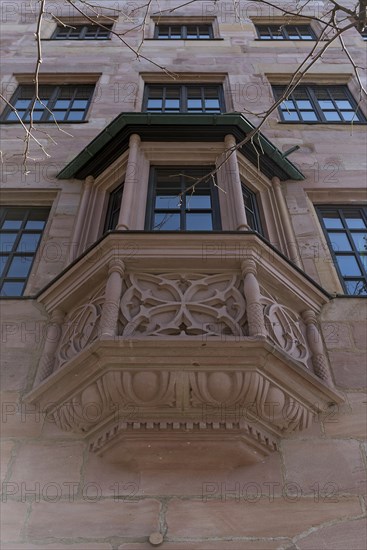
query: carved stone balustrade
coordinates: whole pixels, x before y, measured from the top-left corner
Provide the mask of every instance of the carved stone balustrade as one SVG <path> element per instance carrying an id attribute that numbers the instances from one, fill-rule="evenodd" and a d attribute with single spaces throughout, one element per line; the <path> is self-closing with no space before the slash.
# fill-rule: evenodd
<path id="1" fill-rule="evenodd" d="M 115 460 L 127 460 L 135 445 L 136 453 L 155 444 L 156 453 L 186 451 L 190 444 L 198 461 L 207 464 L 211 453 L 223 452 L 239 463 L 261 459 L 277 448 L 279 438 L 291 432 L 309 427 L 317 413 L 343 400 L 333 386 L 328 361 L 317 325 L 318 315 L 329 297 L 297 268 L 254 233 L 171 234 L 114 232 L 104 238 L 66 270 L 44 290 L 39 299 L 50 315 L 50 338 L 46 339 L 34 387 L 27 399 L 45 408 L 61 429 L 79 432 L 88 438 L 91 450 Z M 204 447 L 211 452 L 203 455 Z"/>

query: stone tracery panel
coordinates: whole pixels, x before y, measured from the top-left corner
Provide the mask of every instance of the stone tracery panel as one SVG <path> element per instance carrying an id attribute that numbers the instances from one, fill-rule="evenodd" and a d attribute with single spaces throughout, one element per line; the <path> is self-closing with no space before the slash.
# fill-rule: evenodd
<path id="1" fill-rule="evenodd" d="M 105 289 L 105 284 L 87 298 L 86 302 L 75 307 L 67 316 L 64 321 L 62 334 L 56 355 L 57 368 L 59 368 L 81 351 L 98 337 L 99 325 L 104 299 Z"/>
<path id="2" fill-rule="evenodd" d="M 246 310 L 245 300 L 241 291 L 241 278 L 235 274 L 211 274 L 189 273 L 180 274 L 176 272 L 156 275 L 147 273 L 129 275 L 127 281 L 127 289 L 121 300 L 121 316 L 122 326 L 121 333 L 125 336 L 181 336 L 202 337 L 227 335 L 232 336 L 244 335 L 246 318 L 245 314 Z"/>
<path id="3" fill-rule="evenodd" d="M 295 360 L 300 362 L 309 369 L 310 353 L 305 334 L 305 328 L 301 316 L 296 313 L 288 307 L 282 304 L 262 287 L 261 292 L 261 302 L 264 308 L 264 316 L 267 333 L 270 340 L 282 349 Z"/>

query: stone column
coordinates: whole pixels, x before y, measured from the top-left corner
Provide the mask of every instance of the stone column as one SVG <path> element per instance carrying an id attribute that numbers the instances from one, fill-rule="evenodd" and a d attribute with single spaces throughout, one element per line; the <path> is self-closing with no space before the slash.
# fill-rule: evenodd
<path id="1" fill-rule="evenodd" d="M 247 220 L 242 191 L 241 181 L 237 158 L 236 151 L 230 154 L 231 150 L 234 150 L 236 146 L 236 141 L 234 136 L 230 134 L 225 136 L 226 157 L 228 155 L 228 160 L 226 161 L 227 167 L 231 177 L 229 184 L 230 191 L 233 195 L 233 199 L 236 213 L 236 230 L 241 231 L 246 231 L 250 229 L 248 225 Z"/>
<path id="2" fill-rule="evenodd" d="M 138 134 L 131 134 L 129 141 L 129 153 L 125 178 L 120 210 L 119 217 L 116 229 L 119 230 L 129 230 L 130 216 L 137 179 L 136 177 L 138 162 L 139 146 L 141 142 L 140 138 Z"/>
<path id="3" fill-rule="evenodd" d="M 89 202 L 91 191 L 94 181 L 93 176 L 88 176 L 85 180 L 84 188 L 79 209 L 77 216 L 77 219 L 74 231 L 73 240 L 69 252 L 68 260 L 68 264 L 72 262 L 76 258 L 81 242 L 82 229 L 85 223 L 87 209 Z"/>
<path id="4" fill-rule="evenodd" d="M 35 386 L 39 385 L 44 380 L 54 372 L 56 351 L 62 334 L 62 326 L 65 318 L 65 314 L 61 309 L 56 309 L 51 313 L 50 323 L 47 328 L 44 346 L 38 369 L 35 382 Z"/>
<path id="5" fill-rule="evenodd" d="M 106 285 L 105 300 L 102 309 L 100 324 L 100 336 L 117 336 L 117 331 L 119 309 L 122 291 L 122 283 L 125 270 L 125 265 L 123 261 L 118 259 L 114 259 L 109 264 L 108 277 Z"/>
<path id="6" fill-rule="evenodd" d="M 289 253 L 291 261 L 295 263 L 299 267 L 302 269 L 303 267 L 300 259 L 295 236 L 292 225 L 288 209 L 283 194 L 279 177 L 273 177 L 272 180 L 274 190 L 278 206 L 285 235 L 287 246 Z"/>
<path id="7" fill-rule="evenodd" d="M 312 356 L 312 362 L 315 374 L 329 385 L 333 386 L 332 378 L 324 350 L 324 348 L 320 332 L 317 325 L 317 320 L 314 311 L 310 310 L 307 310 L 302 313 L 302 318 L 306 325 L 306 330 L 307 340 Z"/>
<path id="8" fill-rule="evenodd" d="M 257 278 L 257 270 L 255 261 L 252 259 L 247 259 L 242 262 L 241 267 L 244 280 L 244 293 L 246 301 L 246 307 L 249 330 L 249 336 L 260 336 L 264 337 L 267 335 L 263 311 L 263 307 L 261 303 L 261 296 L 259 284 Z"/>

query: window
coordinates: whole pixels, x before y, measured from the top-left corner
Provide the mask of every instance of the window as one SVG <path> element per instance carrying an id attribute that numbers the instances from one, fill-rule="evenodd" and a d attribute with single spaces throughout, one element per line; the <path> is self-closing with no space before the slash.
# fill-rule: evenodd
<path id="1" fill-rule="evenodd" d="M 114 230 L 117 226 L 121 205 L 123 190 L 123 183 L 115 189 L 115 190 L 111 192 L 109 199 L 107 211 L 106 221 L 104 231 Z"/>
<path id="2" fill-rule="evenodd" d="M 217 189 L 213 177 L 206 177 L 214 167 L 186 168 L 175 167 L 167 168 L 153 167 L 151 173 L 146 222 L 146 230 L 192 231 L 197 230 L 202 231 L 221 230 Z"/>
<path id="3" fill-rule="evenodd" d="M 361 31 L 360 35 L 361 34 L 363 40 L 366 41 L 367 41 L 367 28 L 362 31 Z"/>
<path id="4" fill-rule="evenodd" d="M 1 261 L 0 292 L 1 296 L 22 296 L 42 235 L 48 216 L 49 210 L 44 208 L 31 208 L 31 209 L 11 207 L 2 207 L 0 210 L 0 230 L 1 242 L 0 257 Z"/>
<path id="5" fill-rule="evenodd" d="M 185 25 L 163 25 L 159 24 L 161 25 L 156 25 L 155 30 L 154 38 L 163 40 L 170 39 L 179 39 L 198 40 L 213 39 L 213 32 L 212 25 L 208 24 L 200 25 L 193 24 Z"/>
<path id="6" fill-rule="evenodd" d="M 20 85 L 9 102 L 14 106 L 23 122 L 29 122 L 30 118 L 30 113 L 33 106 L 33 120 L 36 122 L 52 122 L 55 116 L 56 122 L 63 122 L 76 123 L 84 121 L 89 107 L 94 89 L 94 85 L 64 85 L 60 86 L 44 85 L 39 85 L 39 95 L 41 102 L 35 100 L 35 89 L 34 85 Z M 6 107 L 1 117 L 1 122 L 19 122 L 15 112 L 10 107 Z"/>
<path id="7" fill-rule="evenodd" d="M 87 25 L 66 25 L 68 26 L 58 25 L 56 28 L 51 38 L 51 39 L 56 40 L 106 40 L 110 38 L 112 28 L 113 24 L 103 24 L 102 27 L 96 24 L 89 24 Z"/>
<path id="8" fill-rule="evenodd" d="M 316 38 L 315 34 L 312 29 L 310 25 L 281 25 L 256 25 L 257 32 L 259 40 L 315 40 Z"/>
<path id="9" fill-rule="evenodd" d="M 219 113 L 224 112 L 224 100 L 222 87 L 218 85 L 204 85 L 200 86 L 196 85 L 148 85 L 145 90 L 144 109 L 146 112 L 159 113 Z"/>
<path id="10" fill-rule="evenodd" d="M 263 234 L 259 212 L 257 202 L 256 195 L 242 183 L 242 191 L 247 220 L 248 224 L 252 230 L 254 230 L 261 234 Z"/>
<path id="11" fill-rule="evenodd" d="M 346 85 L 334 86 L 300 85 L 279 105 L 279 110 L 282 120 L 288 122 L 312 122 L 335 123 L 358 122 L 365 122 L 365 118 L 357 106 Z M 278 100 L 283 94 L 286 87 L 278 86 L 273 86 L 275 96 Z"/>
<path id="12" fill-rule="evenodd" d="M 337 269 L 343 284 L 344 289 L 347 294 L 356 295 L 367 295 L 367 207 L 345 206 L 338 207 L 324 206 L 318 206 L 317 210 L 324 231 Z"/>

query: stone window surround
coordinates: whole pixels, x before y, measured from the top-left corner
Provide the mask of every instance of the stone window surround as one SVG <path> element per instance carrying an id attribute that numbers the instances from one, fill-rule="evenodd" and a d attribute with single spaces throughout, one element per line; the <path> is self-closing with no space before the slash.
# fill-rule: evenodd
<path id="1" fill-rule="evenodd" d="M 233 98 L 231 92 L 231 88 L 228 75 L 227 73 L 181 73 L 177 74 L 174 80 L 167 74 L 160 72 L 143 72 L 139 74 L 139 80 L 135 106 L 136 104 L 142 111 L 145 87 L 148 84 L 169 84 L 173 85 L 188 84 L 194 85 L 207 84 L 211 84 L 222 85 L 223 89 L 224 103 L 224 112 L 229 112 L 234 111 Z"/>
<path id="2" fill-rule="evenodd" d="M 325 281 L 323 278 L 323 274 L 319 273 L 321 285 L 330 291 L 333 286 L 336 290 L 337 294 L 345 294 L 344 290 L 336 269 L 329 246 L 314 205 L 333 205 L 337 206 L 346 205 L 355 206 L 353 205 L 367 204 L 366 199 L 366 194 L 365 190 L 356 188 L 352 189 L 331 189 L 327 189 L 323 190 L 319 189 L 305 190 L 310 212 L 315 229 L 316 245 L 322 252 L 322 257 L 323 265 L 328 267 L 325 274 Z"/>
<path id="3" fill-rule="evenodd" d="M 127 225 L 117 226 L 118 230 L 144 230 L 147 202 L 150 166 L 188 166 L 219 165 L 224 158 L 224 151 L 231 146 L 225 142 L 183 142 L 146 142 L 133 135 L 130 139 L 130 148 L 96 179 L 90 176 L 85 179 L 84 189 L 71 241 L 78 244 L 74 251 L 70 251 L 69 261 L 74 260 L 101 237 L 104 231 L 110 193 L 128 178 L 132 183 L 132 191 L 128 201 L 125 194 L 125 210 L 129 220 Z M 229 181 L 234 183 L 238 173 L 238 181 L 242 181 L 248 189 L 256 194 L 259 211 L 265 237 L 284 254 L 300 265 L 298 253 L 295 249 L 295 240 L 280 183 L 275 177 L 273 183 L 255 168 L 244 156 L 237 152 L 237 161 L 233 155 L 217 173 L 217 179 L 222 231 L 248 230 L 249 226 L 244 226 L 241 217 L 244 211 L 239 204 L 235 186 L 231 187 Z M 136 142 L 133 163 L 130 157 L 132 139 Z M 240 197 L 243 202 L 242 191 Z"/>
<path id="4" fill-rule="evenodd" d="M 31 270 L 29 274 L 27 282 L 21 297 L 11 297 L 11 299 L 23 299 L 34 292 L 34 284 L 37 280 L 37 273 L 45 270 L 45 263 L 47 259 L 44 253 L 44 246 L 48 241 L 52 224 L 56 218 L 58 200 L 62 191 L 55 189 L 23 189 L 19 188 L 13 189 L 10 188 L 2 190 L 0 201 L 0 206 L 16 206 L 21 208 L 44 207 L 50 207 L 49 216 L 43 231 L 40 245 L 35 255 Z"/>
<path id="5" fill-rule="evenodd" d="M 350 67 L 346 67 L 345 73 L 342 67 L 338 73 L 332 72 L 334 69 L 331 65 L 329 70 L 328 66 L 323 68 L 324 73 L 316 73 L 311 71 L 302 77 L 302 84 L 309 85 L 325 86 L 332 85 L 345 85 L 354 99 L 364 117 L 367 118 L 367 109 L 365 105 L 357 100 L 359 91 L 358 81 L 350 71 Z M 293 73 L 288 68 L 287 72 L 272 73 L 267 71 L 263 72 L 265 77 L 268 81 L 270 86 L 277 85 L 288 85 Z M 274 96 L 272 90 L 269 90 L 269 96 L 273 102 Z M 300 125 L 305 124 L 301 121 L 296 124 Z M 288 123 L 281 120 L 282 124 L 286 124 Z M 346 123 L 346 126 L 349 130 L 349 126 Z M 362 131 L 365 131 L 363 127 Z"/>
<path id="6" fill-rule="evenodd" d="M 93 21 L 97 22 L 102 25 L 113 25 L 112 30 L 113 30 L 115 24 L 119 17 L 111 15 L 105 16 L 101 15 L 98 19 L 92 16 L 88 19 L 80 15 L 76 15 L 75 17 L 67 16 L 59 16 L 58 21 L 54 20 L 50 22 L 46 20 L 46 24 L 42 26 L 41 33 L 41 39 L 54 42 L 59 42 L 52 37 L 60 21 L 66 25 L 74 26 L 87 25 L 91 25 Z M 73 40 L 73 43 L 79 43 L 79 40 Z M 96 43 L 92 40 L 87 42 Z"/>
<path id="7" fill-rule="evenodd" d="M 218 21 L 215 16 L 161 16 L 152 16 L 149 21 L 146 31 L 145 40 L 155 40 L 157 43 L 166 42 L 165 40 L 159 40 L 155 39 L 155 30 L 156 24 L 167 25 L 184 25 L 207 24 L 212 25 L 213 33 L 213 39 L 221 40 Z M 188 42 L 201 43 L 210 42 L 210 40 L 188 40 Z"/>
<path id="8" fill-rule="evenodd" d="M 258 25 L 309 25 L 315 36 L 317 41 L 321 35 L 322 29 L 321 24 L 311 18 L 295 16 L 285 16 L 266 17 L 250 16 L 251 21 L 253 24 L 253 30 L 254 38 L 258 44 L 261 43 L 266 43 L 270 41 L 259 39 L 256 27 Z M 276 40 L 271 42 L 271 46 L 277 43 L 283 44 L 283 48 L 289 46 L 290 40 Z M 295 43 L 309 43 L 313 44 L 313 41 L 305 40 L 296 40 Z"/>

